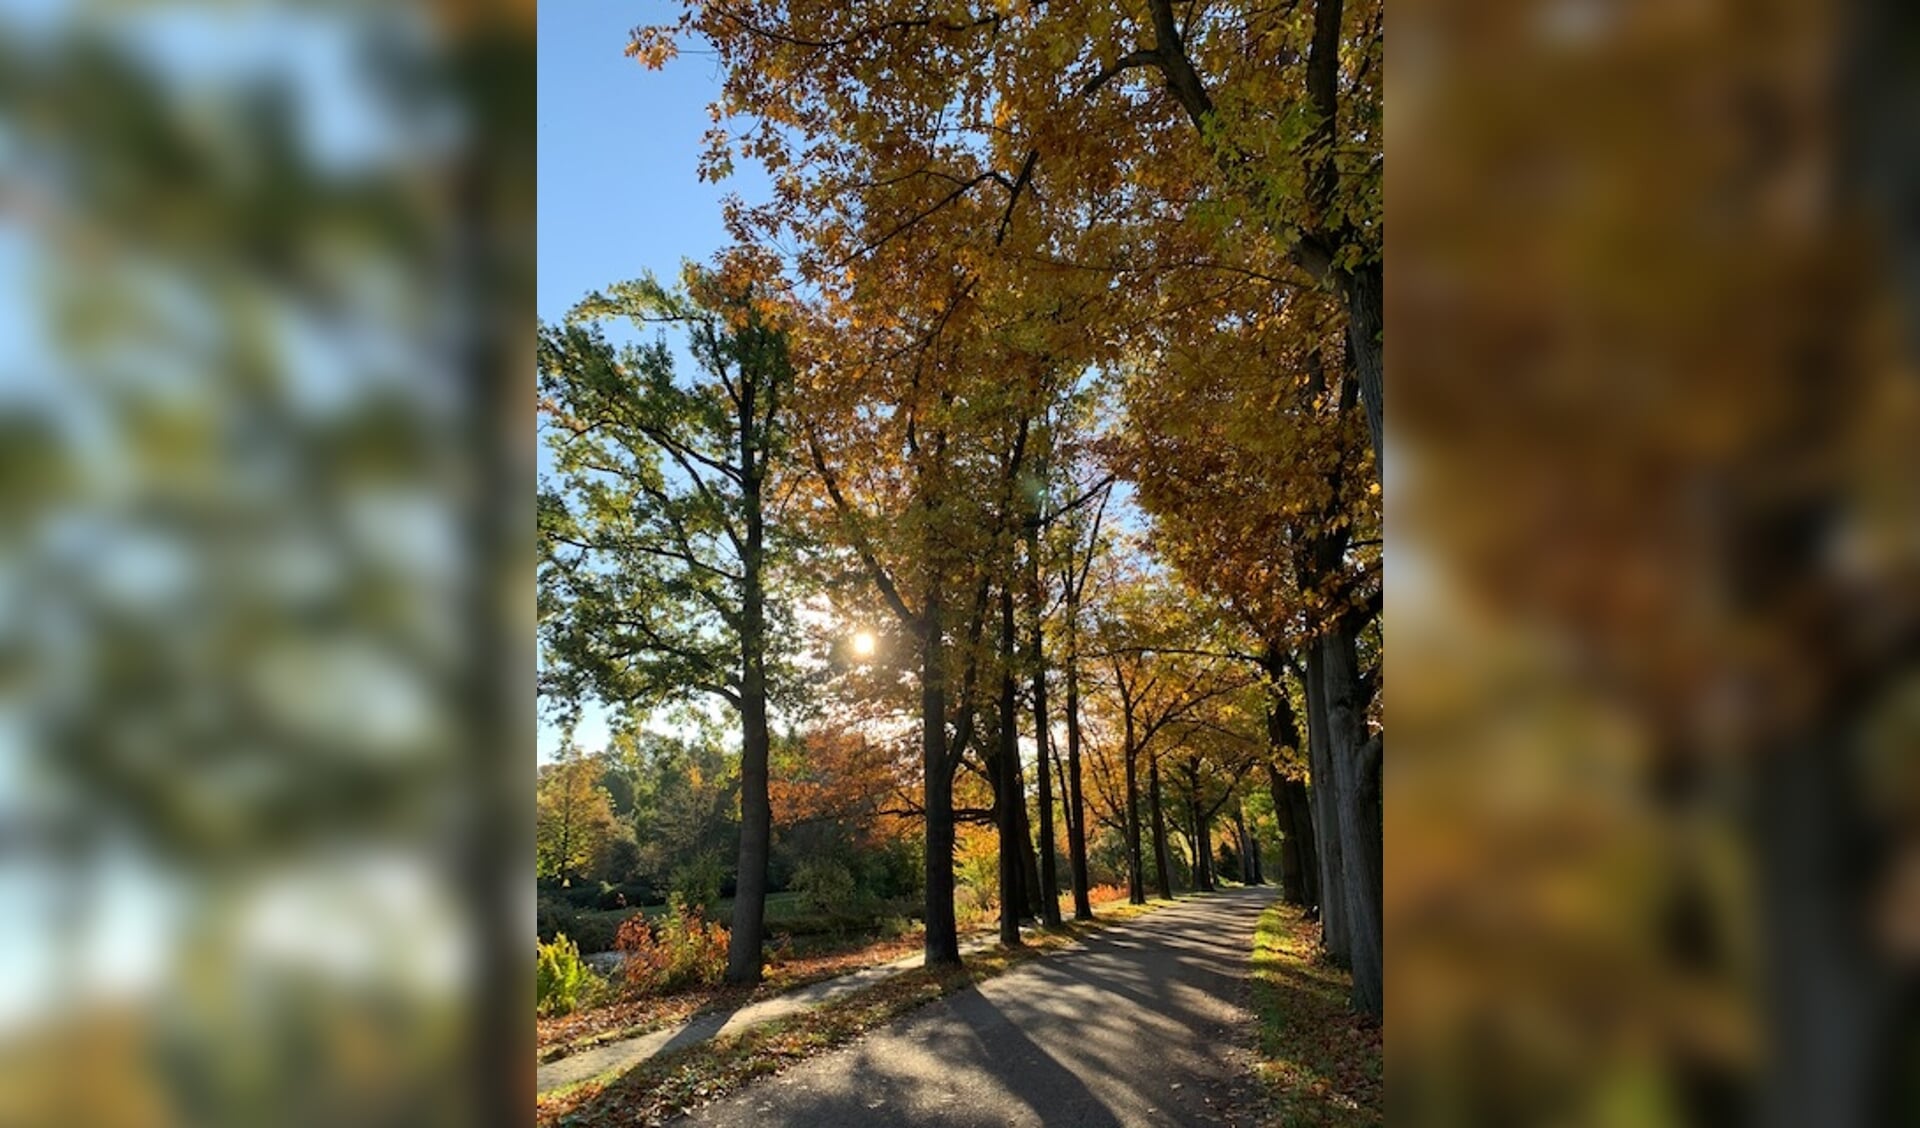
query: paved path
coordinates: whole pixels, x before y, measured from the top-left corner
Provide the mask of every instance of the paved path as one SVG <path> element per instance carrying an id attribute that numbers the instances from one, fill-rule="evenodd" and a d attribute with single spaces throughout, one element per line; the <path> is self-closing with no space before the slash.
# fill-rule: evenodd
<path id="1" fill-rule="evenodd" d="M 608 1043 L 537 1066 L 537 1092 L 541 1094 L 614 1071 L 625 1071 L 654 1056 L 777 1019 L 862 989 L 924 963 L 923 952 L 894 961 L 842 975 L 740 1007 L 697 1015 L 678 1025 L 628 1039 Z M 961 947 L 963 954 L 988 948 L 995 942 L 990 935 L 968 939 Z"/>
<path id="2" fill-rule="evenodd" d="M 885 1126 L 1052 1126 L 1095 1128 L 1142 1125 L 1233 1125 L 1236 1109 L 1248 1107 L 1244 1046 L 1249 1019 L 1242 1005 L 1255 921 L 1277 892 L 1260 886 L 1183 902 L 1097 934 L 1081 945 L 1030 963 L 920 1009 L 836 1051 L 822 1055 L 694 1113 L 682 1123 L 717 1128 L 881 1128 Z"/>

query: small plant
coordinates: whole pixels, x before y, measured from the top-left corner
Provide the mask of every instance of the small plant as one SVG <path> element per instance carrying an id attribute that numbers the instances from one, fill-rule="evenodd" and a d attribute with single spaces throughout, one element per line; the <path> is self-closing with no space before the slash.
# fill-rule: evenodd
<path id="1" fill-rule="evenodd" d="M 670 897 L 668 911 L 656 925 L 642 916 L 634 916 L 621 925 L 615 945 L 625 956 L 622 968 L 628 990 L 639 996 L 662 994 L 689 986 L 717 983 L 725 972 L 730 932 L 723 926 L 706 921 L 699 907 L 690 908 L 678 892 Z"/>
<path id="2" fill-rule="evenodd" d="M 591 1002 L 600 992 L 603 982 L 582 959 L 575 943 L 562 933 L 553 942 L 538 944 L 536 984 L 536 1011 L 543 1016 L 565 1015 Z"/>

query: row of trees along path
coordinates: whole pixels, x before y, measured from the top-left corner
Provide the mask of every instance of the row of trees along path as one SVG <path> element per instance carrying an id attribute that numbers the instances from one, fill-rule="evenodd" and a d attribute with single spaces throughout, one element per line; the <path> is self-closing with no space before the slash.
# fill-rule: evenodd
<path id="1" fill-rule="evenodd" d="M 1101 865 L 1123 868 L 1131 897 L 1212 883 L 1222 835 L 1245 878 L 1274 839 L 1285 896 L 1320 909 L 1325 947 L 1353 971 L 1355 1008 L 1381 1013 L 1381 446 L 1380 4 L 1319 1 L 1291 7 L 1211 6 L 1198 16 L 1156 0 L 1135 13 L 1099 4 L 989 5 L 930 16 L 917 5 L 804 3 L 769 8 L 692 3 L 676 26 L 637 29 L 629 53 L 658 67 L 695 39 L 721 66 L 723 117 L 699 173 L 720 178 L 743 156 L 772 173 L 772 197 L 727 205 L 734 244 L 669 288 L 649 277 L 596 294 L 539 336 L 541 423 L 555 457 L 539 496 L 542 696 L 562 716 L 592 701 L 634 718 L 702 694 L 731 710 L 740 731 L 740 828 L 729 979 L 760 975 L 771 822 L 769 748 L 774 718 L 798 732 L 859 729 L 892 754 L 897 807 L 924 835 L 926 960 L 958 961 L 955 854 L 969 825 L 995 827 L 1001 940 L 1057 913 L 1063 877 L 1079 918 Z M 872 656 L 854 655 L 844 637 L 856 624 L 872 634 Z M 667 326 L 694 370 L 652 328 Z"/>

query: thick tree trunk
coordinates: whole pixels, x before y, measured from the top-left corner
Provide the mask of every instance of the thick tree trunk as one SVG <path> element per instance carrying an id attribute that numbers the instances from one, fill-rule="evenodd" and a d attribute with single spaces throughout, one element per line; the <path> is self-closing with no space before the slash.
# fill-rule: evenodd
<path id="1" fill-rule="evenodd" d="M 960 964 L 954 903 L 953 851 L 955 842 L 952 797 L 953 774 L 947 750 L 944 633 L 940 602 L 930 598 L 922 627 L 922 710 L 924 778 L 923 791 L 926 824 L 925 877 L 925 962 L 928 966 Z"/>
<path id="2" fill-rule="evenodd" d="M 1319 642 L 1323 663 L 1330 756 L 1337 810 L 1348 928 L 1350 965 L 1353 975 L 1353 1007 L 1376 1018 L 1382 1015 L 1384 979 L 1381 909 L 1381 826 L 1378 788 L 1368 783 L 1378 744 L 1368 740 L 1360 699 L 1359 674 L 1352 630 L 1344 627 L 1331 628 Z"/>
<path id="3" fill-rule="evenodd" d="M 1769 1049 L 1774 1065 L 1763 1084 L 1765 1128 L 1812 1123 L 1852 1128 L 1902 1122 L 1901 1107 L 1912 1108 L 1912 1067 L 1900 1061 L 1902 991 L 1870 934 L 1862 907 L 1872 897 L 1871 875 L 1884 864 L 1884 837 L 1877 837 L 1863 809 L 1858 750 L 1846 737 L 1793 735 L 1780 739 L 1756 756 L 1751 840 L 1763 879 L 1758 883 Z"/>
<path id="4" fill-rule="evenodd" d="M 1149 755 L 1149 802 L 1153 839 L 1154 859 L 1156 867 L 1156 880 L 1159 896 L 1164 899 L 1171 899 L 1173 895 L 1170 861 L 1169 857 L 1157 755 Z"/>
<path id="5" fill-rule="evenodd" d="M 742 726 L 740 835 L 726 980 L 731 983 L 755 983 L 761 976 L 771 831 L 769 787 L 769 733 L 765 670 L 766 628 L 764 582 L 764 534 L 755 390 L 748 388 L 740 403 L 740 451 L 745 483 L 743 493 L 746 533 L 742 554 L 741 679 L 739 711 Z"/>
<path id="6" fill-rule="evenodd" d="M 1013 669 L 1014 623 L 1011 594 L 1003 588 L 1001 595 L 1001 623 L 1000 642 L 1001 672 L 998 709 L 999 731 L 994 763 L 995 805 L 999 842 L 999 942 L 1008 948 L 1021 945 L 1019 922 L 1026 904 L 1021 845 L 1024 838 L 1021 828 L 1024 799 L 1019 782 L 1016 719 L 1016 684 Z"/>
<path id="7" fill-rule="evenodd" d="M 1321 903 L 1321 871 L 1308 790 L 1305 782 L 1289 778 L 1283 785 L 1286 798 L 1293 813 L 1293 821 L 1300 831 L 1298 846 L 1300 853 L 1302 881 L 1305 895 L 1305 904 L 1317 908 Z"/>
<path id="8" fill-rule="evenodd" d="M 1342 840 L 1339 830 L 1340 815 L 1335 800 L 1337 794 L 1328 728 L 1323 648 L 1317 644 L 1309 647 L 1306 653 L 1309 757 L 1312 776 L 1310 803 L 1315 849 L 1318 855 L 1319 891 L 1323 945 L 1337 965 L 1349 966 L 1350 948 Z"/>
<path id="9" fill-rule="evenodd" d="M 1075 920 L 1093 920 L 1089 896 L 1089 880 L 1081 756 L 1082 737 L 1079 713 L 1077 635 L 1076 621 L 1077 600 L 1069 600 L 1067 606 L 1068 647 L 1065 666 L 1067 741 L 1067 827 L 1070 876 L 1073 889 Z"/>
<path id="10" fill-rule="evenodd" d="M 1039 894 L 1038 858 L 1032 835 L 1032 818 L 1027 806 L 1024 788 L 1024 766 L 1018 757 L 1016 745 L 1016 753 L 1013 763 L 1014 781 L 1014 793 L 1018 800 L 1016 805 L 1017 839 L 1021 862 L 1022 919 L 1031 923 L 1040 917 L 1041 901 Z"/>
<path id="11" fill-rule="evenodd" d="M 1281 835 L 1279 848 L 1280 878 L 1283 900 L 1290 904 L 1305 907 L 1313 903 L 1308 896 L 1304 878 L 1304 869 L 1301 845 L 1303 834 L 1311 833 L 1297 825 L 1293 806 L 1279 772 L 1272 764 L 1268 764 L 1269 789 Z"/>
<path id="12" fill-rule="evenodd" d="M 1040 905 L 1042 921 L 1049 926 L 1059 925 L 1061 920 L 1055 847 L 1056 837 L 1053 818 L 1054 798 L 1049 769 L 1050 737 L 1046 690 L 1046 674 L 1044 646 L 1044 605 L 1039 572 L 1038 525 L 1030 523 L 1027 536 L 1028 594 L 1032 619 L 1028 646 L 1035 739 L 1037 749 Z"/>
<path id="13" fill-rule="evenodd" d="M 755 983 L 761 978 L 765 899 L 768 889 L 771 813 L 769 795 L 769 754 L 770 740 L 764 678 L 755 662 L 751 663 L 740 694 L 743 737 L 741 760 L 741 820 L 736 891 L 733 907 L 726 980 L 731 983 Z"/>
<path id="14" fill-rule="evenodd" d="M 1348 344 L 1370 433 L 1375 459 L 1375 481 L 1384 481 L 1383 443 L 1383 354 L 1384 300 L 1383 270 L 1380 263 L 1374 262 L 1360 267 L 1345 276 L 1343 286 L 1348 316 Z"/>

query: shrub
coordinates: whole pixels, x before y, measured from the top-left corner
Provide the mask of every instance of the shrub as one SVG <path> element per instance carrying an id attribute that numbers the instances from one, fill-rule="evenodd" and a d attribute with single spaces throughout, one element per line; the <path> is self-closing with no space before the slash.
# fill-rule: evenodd
<path id="1" fill-rule="evenodd" d="M 997 910 L 997 892 L 987 887 L 967 881 L 956 886 L 955 895 L 955 906 L 956 924 L 961 928 L 970 928 L 991 918 Z"/>
<path id="2" fill-rule="evenodd" d="M 561 901 L 542 899 L 537 906 L 537 937 L 544 942 L 554 941 L 562 934 L 572 938 L 583 953 L 603 952 L 614 948 L 618 927 L 624 918 L 638 911 L 600 911 L 576 909 Z"/>
<path id="3" fill-rule="evenodd" d="M 856 896 L 856 885 L 852 874 L 847 866 L 834 859 L 807 859 L 800 864 L 796 870 L 791 888 L 799 895 L 801 903 L 810 911 L 824 915 L 834 915 L 845 912 Z"/>
<path id="4" fill-rule="evenodd" d="M 615 946 L 626 956 L 622 968 L 628 988 L 637 995 L 664 994 L 684 987 L 718 982 L 725 972 L 730 934 L 724 926 L 705 921 L 703 912 L 676 894 L 670 898 L 668 911 L 658 923 L 651 923 L 642 915 L 633 916 L 620 925 Z"/>
<path id="5" fill-rule="evenodd" d="M 536 984 L 536 1011 L 542 1015 L 564 1015 L 592 1002 L 605 985 L 582 959 L 575 943 L 564 935 L 560 935 L 552 942 L 538 945 Z"/>
<path id="6" fill-rule="evenodd" d="M 721 887 L 727 875 L 719 856 L 711 851 L 705 851 L 673 871 L 670 890 L 687 905 L 704 912 L 712 908 L 721 895 Z"/>
<path id="7" fill-rule="evenodd" d="M 561 899 L 576 909 L 587 909 L 600 907 L 600 902 L 607 897 L 613 888 L 609 883 L 598 881 L 583 881 L 566 888 L 561 894 Z"/>
<path id="8" fill-rule="evenodd" d="M 543 943 L 555 940 L 560 932 L 571 932 L 573 913 L 561 903 L 541 896 L 536 903 L 536 926 L 538 940 Z"/>

